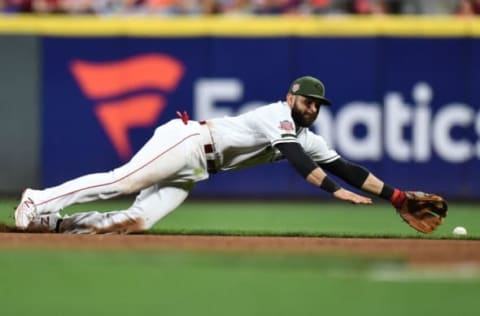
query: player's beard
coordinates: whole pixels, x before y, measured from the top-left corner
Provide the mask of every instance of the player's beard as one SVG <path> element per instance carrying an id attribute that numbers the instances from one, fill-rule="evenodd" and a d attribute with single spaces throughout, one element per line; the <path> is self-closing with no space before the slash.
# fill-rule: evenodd
<path id="1" fill-rule="evenodd" d="M 296 125 L 296 126 L 305 127 L 309 127 L 313 124 L 316 119 L 318 115 L 319 111 L 318 111 L 314 114 L 310 115 L 301 112 L 297 106 L 297 101 L 295 101 L 294 105 L 291 111 L 291 115 Z"/>

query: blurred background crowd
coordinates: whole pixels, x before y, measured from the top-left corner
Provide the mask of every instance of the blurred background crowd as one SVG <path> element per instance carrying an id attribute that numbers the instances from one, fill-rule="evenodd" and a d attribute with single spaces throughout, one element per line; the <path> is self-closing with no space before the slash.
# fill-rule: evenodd
<path id="1" fill-rule="evenodd" d="M 119 14 L 168 15 L 211 15 L 215 14 L 234 15 L 262 14 L 279 15 L 289 14 L 293 15 L 312 14 L 356 14 L 363 15 L 386 14 L 442 14 L 464 16 L 480 15 L 480 0 L 0 0 L 0 11 L 4 14 L 26 13 L 47 14 L 53 13 L 58 14 L 96 14 L 100 15 Z"/>

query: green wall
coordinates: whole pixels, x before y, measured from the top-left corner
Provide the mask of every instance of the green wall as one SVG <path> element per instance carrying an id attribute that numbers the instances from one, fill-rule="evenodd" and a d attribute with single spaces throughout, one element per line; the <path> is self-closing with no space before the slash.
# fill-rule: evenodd
<path id="1" fill-rule="evenodd" d="M 39 89 L 39 38 L 35 36 L 0 36 L 0 193 L 17 193 L 25 187 L 38 186 L 39 176 L 39 158 L 41 134 L 40 124 Z"/>

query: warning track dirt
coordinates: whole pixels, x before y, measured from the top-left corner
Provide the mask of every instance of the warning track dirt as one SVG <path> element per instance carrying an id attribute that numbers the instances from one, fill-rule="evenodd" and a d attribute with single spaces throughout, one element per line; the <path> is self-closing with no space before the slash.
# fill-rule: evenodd
<path id="1" fill-rule="evenodd" d="M 327 253 L 395 257 L 402 258 L 412 264 L 450 264 L 465 263 L 480 264 L 480 241 L 476 240 L 395 239 L 377 238 L 346 238 L 282 237 L 230 236 L 159 235 L 84 235 L 7 233 L 0 233 L 0 249 L 15 249 L 90 250 L 154 250 L 236 252 L 269 253 Z"/>

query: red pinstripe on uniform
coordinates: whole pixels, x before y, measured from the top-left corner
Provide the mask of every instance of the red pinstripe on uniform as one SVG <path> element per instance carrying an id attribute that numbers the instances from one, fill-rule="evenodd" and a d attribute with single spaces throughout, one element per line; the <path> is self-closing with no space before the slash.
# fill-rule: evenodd
<path id="1" fill-rule="evenodd" d="M 95 185 L 83 188 L 63 194 L 61 195 L 39 203 L 34 204 L 38 206 L 45 204 L 57 199 L 76 193 L 82 191 L 103 186 L 107 186 L 119 182 L 135 173 L 144 168 L 170 151 L 174 148 L 182 143 L 188 139 L 195 136 L 199 136 L 201 133 L 196 133 L 189 135 L 159 154 L 155 157 L 138 168 L 134 170 L 126 175 L 112 182 Z"/>

